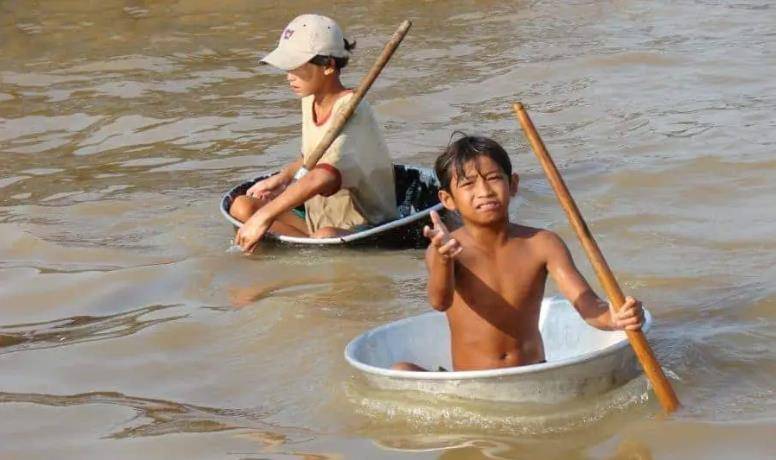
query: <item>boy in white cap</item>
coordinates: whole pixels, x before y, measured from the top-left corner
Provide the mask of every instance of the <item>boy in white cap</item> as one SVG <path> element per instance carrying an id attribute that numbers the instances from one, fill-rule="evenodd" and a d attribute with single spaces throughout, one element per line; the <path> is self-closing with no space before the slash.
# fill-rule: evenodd
<path id="1" fill-rule="evenodd" d="M 364 227 L 397 218 L 393 166 L 383 137 L 368 103 L 363 99 L 343 130 L 328 149 L 315 168 L 295 182 L 293 177 L 328 129 L 333 113 L 354 94 L 340 82 L 340 70 L 345 67 L 355 44 L 345 40 L 339 26 L 329 17 L 307 14 L 296 18 L 283 30 L 277 48 L 261 60 L 287 72 L 287 80 L 293 92 L 302 99 L 302 156 L 277 174 L 255 184 L 242 196 L 237 197 L 230 208 L 230 214 L 244 223 L 234 240 L 246 252 L 252 252 L 267 231 L 293 236 L 332 237 L 349 233 Z M 293 209 L 304 202 L 305 208 L 304 218 L 295 213 Z"/>

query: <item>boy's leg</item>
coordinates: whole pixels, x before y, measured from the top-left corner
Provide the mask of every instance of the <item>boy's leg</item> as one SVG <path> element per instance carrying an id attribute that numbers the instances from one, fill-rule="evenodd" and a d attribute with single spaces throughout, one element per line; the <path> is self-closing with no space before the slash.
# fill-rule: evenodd
<path id="1" fill-rule="evenodd" d="M 278 235 L 281 235 L 299 237 L 309 237 L 309 234 L 305 231 L 300 230 L 297 225 L 288 223 L 286 222 L 297 220 L 301 221 L 302 227 L 306 227 L 306 223 L 290 211 L 282 215 L 276 220 L 273 223 L 268 232 Z"/>
<path id="2" fill-rule="evenodd" d="M 266 204 L 268 200 L 245 196 L 246 195 L 240 195 L 235 198 L 230 207 L 229 214 L 236 219 L 242 222 L 247 221 L 255 212 Z"/>
<path id="3" fill-rule="evenodd" d="M 305 221 L 291 211 L 287 211 L 278 217 L 270 228 L 270 232 L 289 236 L 308 237 L 307 225 Z M 235 198 L 229 210 L 230 215 L 243 222 L 247 221 L 256 211 L 269 202 L 269 200 L 242 195 Z"/>

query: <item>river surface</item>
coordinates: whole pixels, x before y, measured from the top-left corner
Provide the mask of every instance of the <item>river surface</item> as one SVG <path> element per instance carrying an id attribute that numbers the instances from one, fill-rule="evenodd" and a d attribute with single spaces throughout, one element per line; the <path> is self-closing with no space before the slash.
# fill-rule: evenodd
<path id="1" fill-rule="evenodd" d="M 600 459 L 775 458 L 776 416 L 776 4 L 770 1 L 478 1 L 274 2 L 242 0 L 10 1 L 0 1 L 0 458 L 469 459 Z M 415 25 L 369 95 L 396 162 L 430 165 L 454 130 L 490 135 L 506 146 L 521 177 L 521 192 L 510 208 L 514 220 L 555 230 L 567 240 L 583 272 L 593 281 L 592 272 L 511 112 L 511 102 L 525 102 L 625 291 L 644 300 L 656 318 L 650 339 L 685 406 L 666 418 L 641 378 L 599 400 L 541 410 L 374 391 L 345 363 L 341 353 L 349 339 L 376 325 L 428 310 L 421 251 L 264 248 L 250 259 L 228 251 L 233 233 L 216 209 L 221 194 L 236 183 L 297 157 L 300 146 L 300 104 L 288 89 L 283 74 L 256 62 L 273 47 L 284 25 L 297 14 L 314 11 L 332 15 L 359 45 L 343 80 L 355 86 L 399 22 L 410 17 Z"/>

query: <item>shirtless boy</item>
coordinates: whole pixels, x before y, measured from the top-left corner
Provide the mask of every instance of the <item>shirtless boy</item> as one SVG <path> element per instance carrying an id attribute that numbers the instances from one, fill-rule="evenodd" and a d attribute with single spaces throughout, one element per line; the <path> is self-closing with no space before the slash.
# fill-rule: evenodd
<path id="1" fill-rule="evenodd" d="M 429 273 L 428 294 L 431 305 L 437 310 L 446 312 L 451 333 L 453 366 L 456 371 L 518 366 L 544 362 L 545 356 L 538 320 L 547 274 L 551 276 L 562 294 L 570 300 L 583 319 L 592 326 L 604 330 L 640 330 L 644 320 L 641 303 L 629 296 L 618 313 L 595 294 L 577 269 L 564 242 L 551 231 L 510 223 L 508 213 L 509 199 L 517 194 L 519 176 L 513 173 L 508 155 L 498 143 L 485 137 L 463 137 L 449 145 L 436 162 L 435 167 L 440 183 L 439 199 L 447 210 L 458 212 L 463 222 L 460 229 L 449 232 L 436 213 L 432 214 L 433 228 L 425 227 L 424 234 L 431 242 L 426 252 L 426 262 Z M 425 371 L 414 363 L 396 363 L 393 369 Z"/>

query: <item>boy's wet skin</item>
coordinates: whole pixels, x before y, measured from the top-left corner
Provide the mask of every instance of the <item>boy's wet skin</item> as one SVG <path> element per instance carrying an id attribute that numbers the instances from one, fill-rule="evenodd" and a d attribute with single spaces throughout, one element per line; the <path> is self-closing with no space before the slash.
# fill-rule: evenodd
<path id="1" fill-rule="evenodd" d="M 523 365 L 544 361 L 544 350 L 538 326 L 539 305 L 543 297 L 547 272 L 534 247 L 538 244 L 537 229 L 519 226 L 510 226 L 508 239 L 503 246 L 495 248 L 480 248 L 463 228 L 451 234 L 466 248 L 456 259 L 455 274 L 456 287 L 452 303 L 447 312 L 451 332 L 453 363 L 455 369 L 483 369 Z"/>
<path id="2" fill-rule="evenodd" d="M 447 195 L 446 205 L 453 205 L 468 224 L 449 234 L 464 249 L 455 257 L 454 268 L 455 287 L 452 302 L 447 309 L 443 304 L 434 307 L 447 312 L 451 333 L 451 344 L 454 368 L 471 370 L 524 365 L 545 360 L 542 339 L 538 328 L 539 306 L 543 297 L 547 275 L 546 255 L 555 250 L 550 241 L 553 236 L 550 232 L 508 223 L 508 207 L 510 195 L 517 192 L 518 176 L 507 177 L 492 159 L 482 156 L 464 166 L 465 175 L 459 179 L 457 174 L 453 175 L 451 194 Z M 440 263 L 431 246 L 429 263 Z"/>
<path id="3" fill-rule="evenodd" d="M 450 329 L 453 366 L 455 370 L 474 370 L 526 365 L 545 361 L 545 356 L 538 321 L 547 275 L 551 275 L 562 294 L 569 299 L 586 322 L 599 329 L 639 329 L 644 321 L 640 302 L 630 297 L 616 314 L 592 290 L 577 269 L 563 241 L 551 231 L 509 223 L 508 208 L 510 198 L 518 192 L 518 176 L 512 173 L 508 157 L 498 144 L 486 138 L 463 138 L 452 145 L 437 163 L 437 173 L 443 186 L 438 197 L 447 210 L 459 212 L 463 226 L 450 233 L 437 214 L 432 212 L 433 228 L 426 227 L 424 233 L 431 241 L 425 255 L 429 273 L 428 290 L 429 301 L 435 309 L 446 312 Z M 396 363 L 393 369 L 421 371 L 426 370 L 412 363 Z M 441 159 L 455 157 L 456 147 L 464 153 L 440 167 Z M 482 153 L 484 147 L 499 151 Z"/>

